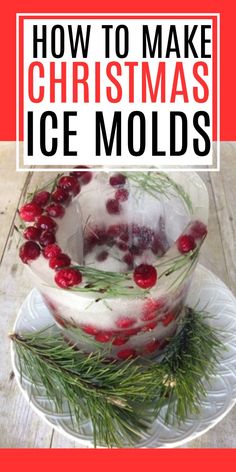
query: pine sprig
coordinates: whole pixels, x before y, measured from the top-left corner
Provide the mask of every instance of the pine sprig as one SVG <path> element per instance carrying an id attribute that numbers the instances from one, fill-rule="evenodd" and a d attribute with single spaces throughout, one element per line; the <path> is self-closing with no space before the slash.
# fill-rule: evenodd
<path id="1" fill-rule="evenodd" d="M 199 406 L 206 393 L 205 380 L 209 381 L 213 375 L 223 347 L 216 330 L 206 322 L 206 314 L 186 307 L 186 313 L 179 327 L 179 332 L 170 341 L 162 361 L 142 359 L 128 360 L 121 362 L 107 362 L 105 352 L 103 355 L 97 352 L 90 354 L 77 350 L 67 343 L 60 332 L 53 333 L 45 329 L 41 332 L 30 334 L 14 334 L 10 336 L 15 344 L 21 375 L 27 376 L 34 385 L 45 388 L 48 398 L 54 402 L 56 411 L 60 413 L 66 400 L 74 427 L 78 428 L 82 420 L 89 419 L 92 423 L 95 445 L 117 446 L 119 447 L 136 444 L 153 420 L 161 413 L 163 405 L 166 405 L 165 421 L 169 423 L 185 421 L 189 414 L 198 412 Z"/>
<path id="2" fill-rule="evenodd" d="M 167 175 L 163 172 L 152 172 L 123 172 L 126 176 L 129 179 L 139 188 L 145 191 L 155 198 L 160 199 L 160 194 L 164 195 L 166 198 L 170 198 L 170 196 L 180 197 L 183 201 L 188 210 L 192 213 L 193 211 L 192 204 L 191 200 L 189 196 L 182 186 L 178 184 Z"/>

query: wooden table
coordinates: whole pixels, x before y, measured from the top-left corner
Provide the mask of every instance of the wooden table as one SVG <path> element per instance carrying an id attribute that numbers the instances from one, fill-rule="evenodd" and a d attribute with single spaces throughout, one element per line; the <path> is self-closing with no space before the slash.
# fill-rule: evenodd
<path id="1" fill-rule="evenodd" d="M 16 209 L 25 198 L 26 193 L 48 179 L 48 173 L 16 173 L 15 168 L 15 143 L 0 143 L 0 229 L 0 255 L 1 259 L 0 276 L 1 316 L 0 345 L 0 448 L 74 448 L 78 447 L 75 441 L 67 439 L 55 431 L 34 413 L 20 392 L 13 377 L 10 356 L 10 343 L 7 335 L 12 328 L 18 309 L 31 288 L 30 280 L 25 273 L 23 264 L 19 263 L 17 244 L 18 239 L 17 234 L 13 231 Z M 236 295 L 236 144 L 228 143 L 222 143 L 221 150 L 221 173 L 200 173 L 207 185 L 210 198 L 209 234 L 202 255 L 202 262 L 225 282 Z M 217 426 L 201 437 L 187 444 L 189 448 L 227 447 L 232 448 L 236 447 L 236 406 Z"/>

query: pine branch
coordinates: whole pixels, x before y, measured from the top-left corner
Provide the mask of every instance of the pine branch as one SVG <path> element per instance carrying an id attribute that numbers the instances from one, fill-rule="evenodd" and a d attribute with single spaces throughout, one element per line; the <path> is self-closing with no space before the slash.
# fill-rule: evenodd
<path id="1" fill-rule="evenodd" d="M 198 412 L 199 405 L 206 394 L 205 380 L 209 381 L 215 370 L 223 346 L 214 329 L 205 321 L 207 314 L 186 307 L 186 315 L 181 322 L 180 331 L 171 340 L 162 361 L 139 359 L 120 362 L 106 360 L 106 353 L 102 355 L 97 352 L 89 355 L 67 344 L 60 332 L 53 334 L 45 329 L 41 332 L 21 335 L 15 334 L 10 336 L 15 345 L 22 375 L 27 376 L 36 388 L 43 385 L 49 399 L 53 400 L 57 411 L 61 412 L 66 400 L 73 423 L 77 429 L 84 418 L 89 419 L 93 425 L 94 444 L 119 447 L 135 444 L 150 424 L 160 412 L 163 405 L 167 405 L 166 423 L 185 421 L 189 414 Z"/>

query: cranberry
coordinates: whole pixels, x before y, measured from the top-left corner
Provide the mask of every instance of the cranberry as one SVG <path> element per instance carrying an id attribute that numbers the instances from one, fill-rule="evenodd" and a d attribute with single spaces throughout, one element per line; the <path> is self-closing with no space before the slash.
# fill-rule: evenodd
<path id="1" fill-rule="evenodd" d="M 157 280 L 157 272 L 154 266 L 153 266 L 146 264 L 142 264 L 135 268 L 133 276 L 134 282 L 140 287 L 144 289 L 153 287 L 156 284 Z"/>
<path id="2" fill-rule="evenodd" d="M 59 187 L 67 191 L 77 195 L 80 191 L 80 186 L 75 177 L 71 176 L 63 176 L 59 179 L 58 183 L 58 187 Z"/>
<path id="3" fill-rule="evenodd" d="M 112 343 L 113 345 L 118 346 L 125 344 L 128 340 L 128 337 L 125 337 L 117 336 L 113 339 Z"/>
<path id="4" fill-rule="evenodd" d="M 193 250 L 196 246 L 196 244 L 193 237 L 190 235 L 182 235 L 178 238 L 177 243 L 177 247 L 180 253 L 187 253 Z"/>
<path id="5" fill-rule="evenodd" d="M 27 241 L 21 246 L 19 251 L 19 255 L 23 263 L 27 264 L 29 262 L 35 260 L 39 257 L 40 253 L 40 248 L 38 244 L 36 242 L 32 241 Z"/>
<path id="6" fill-rule="evenodd" d="M 151 246 L 151 245 L 154 235 L 153 231 L 149 228 L 145 226 L 141 226 L 140 229 L 138 239 L 139 243 L 139 247 L 143 248 L 141 249 L 146 249 Z"/>
<path id="7" fill-rule="evenodd" d="M 56 273 L 55 277 L 55 281 L 59 287 L 64 288 L 72 287 L 72 286 L 80 284 L 82 280 L 82 276 L 79 270 L 71 268 L 67 268 L 65 269 L 61 269 Z"/>
<path id="8" fill-rule="evenodd" d="M 120 235 L 120 234 L 122 230 L 122 226 L 124 225 L 118 224 L 114 225 L 112 225 L 108 227 L 107 231 L 107 235 L 111 237 L 115 237 L 119 235 Z"/>
<path id="9" fill-rule="evenodd" d="M 99 331 L 94 327 L 90 325 L 83 325 L 81 328 L 84 332 L 90 335 L 97 335 Z"/>
<path id="10" fill-rule="evenodd" d="M 52 204 L 46 207 L 46 209 L 45 209 L 48 215 L 55 218 L 58 217 L 60 218 L 64 216 L 65 211 L 63 206 L 60 204 L 52 203 Z"/>
<path id="11" fill-rule="evenodd" d="M 68 191 L 64 190 L 65 189 L 59 188 L 57 187 L 55 191 L 52 194 L 52 200 L 57 203 L 67 203 L 69 199 L 69 195 Z"/>
<path id="12" fill-rule="evenodd" d="M 195 223 L 194 221 L 190 227 L 190 233 L 192 237 L 196 239 L 200 239 L 207 235 L 207 228 L 205 224 L 200 221 L 195 221 Z"/>
<path id="13" fill-rule="evenodd" d="M 140 320 L 147 321 L 154 319 L 157 315 L 157 313 L 163 309 L 165 305 L 165 300 L 160 298 L 161 299 L 154 300 L 156 299 L 148 299 L 146 302 L 144 306 L 143 313 Z"/>
<path id="14" fill-rule="evenodd" d="M 44 230 L 40 235 L 39 239 L 40 245 L 44 247 L 49 245 L 55 243 L 56 239 L 54 233 L 52 231 L 48 230 Z"/>
<path id="15" fill-rule="evenodd" d="M 128 337 L 129 336 L 137 335 L 142 329 L 141 327 L 136 327 L 138 328 L 132 328 L 125 331 L 125 333 Z"/>
<path id="16" fill-rule="evenodd" d="M 128 253 L 124 255 L 123 260 L 129 267 L 132 267 L 133 265 L 134 258 L 132 254 Z"/>
<path id="17" fill-rule="evenodd" d="M 111 186 L 115 187 L 119 187 L 124 185 L 126 182 L 126 177 L 122 174 L 116 174 L 112 176 L 109 181 Z"/>
<path id="18" fill-rule="evenodd" d="M 127 201 L 129 196 L 129 193 L 127 189 L 124 189 L 120 188 L 122 189 L 118 189 L 115 194 L 115 199 L 121 202 Z"/>
<path id="19" fill-rule="evenodd" d="M 175 321 L 175 317 L 173 313 L 169 312 L 170 313 L 167 313 L 163 319 L 160 321 L 162 322 L 164 326 L 168 326 L 174 319 Z"/>
<path id="20" fill-rule="evenodd" d="M 111 340 L 111 336 L 105 332 L 99 332 L 99 333 L 95 335 L 95 340 L 99 342 L 104 343 L 109 342 Z"/>
<path id="21" fill-rule="evenodd" d="M 37 216 L 36 221 L 37 227 L 42 229 L 43 230 L 53 230 L 55 229 L 57 225 L 54 220 L 50 217 L 46 215 L 42 215 L 38 217 Z"/>
<path id="22" fill-rule="evenodd" d="M 121 210 L 120 204 L 119 201 L 118 201 L 114 199 L 109 199 L 108 201 L 107 199 L 106 206 L 107 212 L 110 214 L 119 214 Z"/>
<path id="23" fill-rule="evenodd" d="M 119 242 L 117 242 L 117 247 L 122 251 L 126 251 L 128 248 L 127 244 L 125 242 L 121 241 Z"/>
<path id="24" fill-rule="evenodd" d="M 158 321 L 151 321 L 145 325 L 142 329 L 142 331 L 150 331 L 156 328 L 156 327 L 158 323 Z"/>
<path id="25" fill-rule="evenodd" d="M 30 226 L 26 228 L 23 233 L 24 238 L 28 240 L 38 240 L 39 236 L 40 236 L 41 232 L 40 228 L 34 227 L 35 226 Z"/>
<path id="26" fill-rule="evenodd" d="M 98 227 L 94 229 L 94 235 L 96 239 L 96 241 L 95 241 L 97 245 L 101 245 L 106 244 L 107 240 L 107 234 L 104 228 L 98 228 Z"/>
<path id="27" fill-rule="evenodd" d="M 152 341 L 148 343 L 144 346 L 144 351 L 147 353 L 152 353 L 156 351 L 156 350 L 160 348 L 161 345 L 159 341 L 157 340 L 153 340 L 155 341 Z"/>
<path id="28" fill-rule="evenodd" d="M 85 171 L 74 171 L 69 173 L 71 174 L 69 175 L 74 176 L 79 179 L 80 183 L 84 185 L 88 184 L 91 181 L 92 177 L 92 173 L 93 172 L 84 170 Z M 80 165 L 82 166 L 78 166 L 75 168 L 84 169 L 89 169 L 89 167 Z"/>
<path id="29" fill-rule="evenodd" d="M 35 218 L 42 214 L 42 209 L 40 206 L 33 202 L 23 205 L 19 210 L 19 213 L 22 220 L 26 222 L 32 222 L 36 219 Z"/>
<path id="30" fill-rule="evenodd" d="M 41 191 L 34 195 L 33 202 L 34 202 L 38 205 L 42 207 L 44 207 L 49 201 L 50 197 L 50 193 L 47 191 Z"/>
<path id="31" fill-rule="evenodd" d="M 131 245 L 130 247 L 129 245 L 129 249 L 130 253 L 134 256 L 137 255 L 141 255 L 143 253 L 143 249 L 135 245 Z"/>
<path id="32" fill-rule="evenodd" d="M 127 359 L 136 357 L 136 355 L 137 355 L 135 350 L 131 348 L 129 348 L 122 350 L 117 353 L 117 357 L 122 360 L 126 360 Z"/>
<path id="33" fill-rule="evenodd" d="M 62 252 L 60 248 L 57 244 L 48 244 L 43 250 L 43 254 L 46 259 L 50 259 L 57 256 Z"/>
<path id="34" fill-rule="evenodd" d="M 70 257 L 63 253 L 62 253 L 58 255 L 51 258 L 50 257 L 49 264 L 50 268 L 55 269 L 62 268 L 60 267 L 65 267 L 70 265 L 71 261 Z"/>
<path id="35" fill-rule="evenodd" d="M 108 252 L 104 250 L 105 251 L 102 251 L 98 254 L 96 258 L 98 260 L 96 261 L 102 262 L 106 260 L 108 256 Z"/>
<path id="36" fill-rule="evenodd" d="M 132 326 L 136 323 L 136 320 L 134 318 L 126 317 L 120 317 L 116 322 L 116 326 L 123 329 L 128 328 Z"/>

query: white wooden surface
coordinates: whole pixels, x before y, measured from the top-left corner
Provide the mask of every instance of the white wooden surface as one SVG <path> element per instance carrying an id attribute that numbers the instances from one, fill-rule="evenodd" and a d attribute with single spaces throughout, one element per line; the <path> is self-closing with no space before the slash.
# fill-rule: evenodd
<path id="1" fill-rule="evenodd" d="M 23 264 L 18 262 L 17 236 L 13 229 L 16 209 L 28 191 L 35 188 L 36 184 L 48 180 L 48 173 L 16 173 L 15 168 L 15 143 L 0 143 L 0 287 L 1 309 L 0 336 L 0 448 L 77 448 L 77 444 L 56 432 L 33 412 L 21 394 L 11 373 L 10 348 L 8 333 L 12 328 L 18 309 L 31 287 L 30 281 L 24 272 Z M 236 143 L 221 143 L 221 171 L 217 173 L 200 173 L 207 185 L 210 197 L 209 235 L 202 254 L 202 263 L 210 269 L 224 281 L 236 296 Z M 236 448 L 236 406 L 221 422 L 206 434 L 186 445 L 190 448 Z"/>

